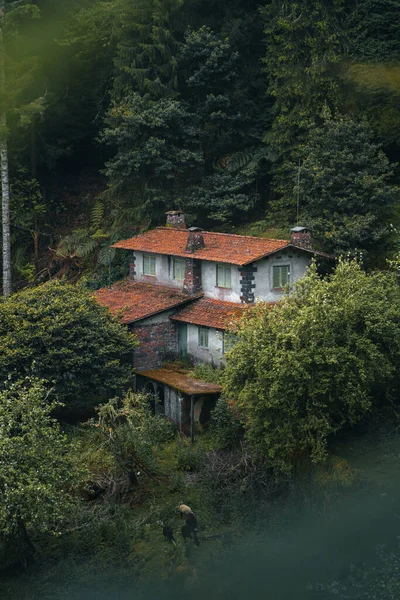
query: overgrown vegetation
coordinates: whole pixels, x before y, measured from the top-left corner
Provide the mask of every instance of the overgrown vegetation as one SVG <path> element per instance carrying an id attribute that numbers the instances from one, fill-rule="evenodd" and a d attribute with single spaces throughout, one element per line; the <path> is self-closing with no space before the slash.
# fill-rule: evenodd
<path id="1" fill-rule="evenodd" d="M 199 589 L 198 566 L 220 558 L 232 543 L 259 529 L 275 541 L 302 509 L 334 516 L 342 497 L 362 494 L 367 483 L 333 445 L 374 416 L 398 422 L 400 355 L 400 291 L 395 273 L 373 270 L 399 264 L 399 39 L 398 0 L 298 0 L 294 1 L 212 0 L 29 0 L 15 3 L 5 0 L 0 5 L 0 133 L 3 205 L 3 248 L 11 244 L 13 291 L 26 288 L 0 304 L 0 569 L 27 567 L 24 584 L 41 598 L 49 578 L 66 581 L 66 598 L 75 573 L 83 572 L 94 588 L 110 563 L 127 583 L 161 575 L 179 582 L 187 596 Z M 128 258 L 110 248 L 111 243 L 163 222 L 165 210 L 183 209 L 188 223 L 225 231 L 283 238 L 294 223 L 311 226 L 318 248 L 336 255 L 357 256 L 360 262 L 341 260 L 330 278 L 321 279 L 314 266 L 289 297 L 272 309 L 259 305 L 238 328 L 238 343 L 227 353 L 225 370 L 198 364 L 191 375 L 225 386 L 208 430 L 198 429 L 193 446 L 162 417 L 150 415 L 148 398 L 130 391 L 135 339 L 87 292 L 125 276 Z M 380 550 L 376 568 L 354 566 L 345 582 L 325 583 L 308 591 L 320 597 L 398 597 L 398 548 Z M 182 537 L 177 504 L 189 503 L 198 517 L 200 546 Z M 23 571 L 15 570 L 5 587 L 4 598 L 15 584 Z M 4 252 L 4 290 L 9 294 L 8 252 Z M 162 536 L 163 526 L 173 527 L 174 539 L 170 544 Z M 212 593 L 229 596 L 219 581 Z M 7 225 L 8 205 L 11 211 L 11 237 Z"/>
<path id="2" fill-rule="evenodd" d="M 225 393 L 233 400 L 244 422 L 247 436 L 255 450 L 266 457 L 271 468 L 281 471 L 289 471 L 298 452 L 309 452 L 314 462 L 326 461 L 328 437 L 349 426 L 353 426 L 368 414 L 398 402 L 398 380 L 400 353 L 400 290 L 395 273 L 378 272 L 366 274 L 357 262 L 340 261 L 335 271 L 330 277 L 320 278 L 314 263 L 307 275 L 297 283 L 292 294 L 274 307 L 258 305 L 238 329 L 238 341 L 231 351 L 224 374 Z"/>
<path id="3" fill-rule="evenodd" d="M 70 419 L 75 420 L 93 410 L 94 405 L 125 389 L 131 384 L 132 372 L 132 353 L 136 344 L 135 338 L 112 317 L 108 310 L 100 306 L 84 287 L 72 285 L 64 281 L 54 281 L 35 288 L 25 289 L 0 305 L 0 390 L 7 380 L 17 380 L 26 376 L 32 376 L 46 381 L 48 386 L 54 389 L 55 398 L 64 404 L 63 414 Z"/>

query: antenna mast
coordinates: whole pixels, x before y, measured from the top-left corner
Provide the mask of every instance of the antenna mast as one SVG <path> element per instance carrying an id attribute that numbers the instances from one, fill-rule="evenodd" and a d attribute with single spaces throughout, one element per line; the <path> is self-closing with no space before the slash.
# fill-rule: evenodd
<path id="1" fill-rule="evenodd" d="M 297 215 L 296 224 L 298 227 L 299 223 L 299 218 L 300 198 L 300 181 L 301 163 L 301 159 L 299 159 L 298 167 L 297 180 Z"/>

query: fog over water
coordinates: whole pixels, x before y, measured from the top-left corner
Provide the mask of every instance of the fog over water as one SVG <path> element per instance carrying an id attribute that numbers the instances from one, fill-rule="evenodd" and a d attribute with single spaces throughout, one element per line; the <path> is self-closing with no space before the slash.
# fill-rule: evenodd
<path id="1" fill-rule="evenodd" d="M 376 491 L 366 496 L 349 498 L 342 502 L 338 510 L 326 517 L 305 516 L 277 540 L 269 539 L 267 531 L 251 535 L 224 551 L 221 546 L 221 556 L 195 570 L 195 546 L 189 549 L 189 560 L 193 567 L 179 582 L 157 582 L 139 586 L 135 579 L 114 573 L 113 569 L 97 574 L 96 580 L 71 582 L 71 586 L 54 589 L 41 596 L 42 600 L 46 598 L 77 600 L 167 600 L 179 598 L 190 598 L 194 600 L 237 599 L 305 600 L 314 597 L 310 584 L 323 583 L 341 579 L 348 571 L 350 565 L 364 561 L 372 566 L 376 560 L 376 548 L 380 546 L 395 547 L 400 530 L 400 510 L 398 489 L 394 485 L 386 492 Z"/>

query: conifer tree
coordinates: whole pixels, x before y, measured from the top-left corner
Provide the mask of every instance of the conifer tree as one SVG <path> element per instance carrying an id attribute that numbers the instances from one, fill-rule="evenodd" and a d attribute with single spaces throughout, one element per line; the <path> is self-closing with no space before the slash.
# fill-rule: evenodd
<path id="1" fill-rule="evenodd" d="M 281 220 L 287 218 L 287 205 L 279 200 L 288 176 L 288 162 L 299 159 L 298 147 L 306 140 L 310 125 L 321 121 L 321 113 L 324 106 L 328 106 L 334 115 L 340 106 L 340 96 L 339 81 L 335 74 L 335 70 L 342 57 L 344 30 L 342 26 L 343 12 L 343 0 L 297 0 L 293 2 L 286 2 L 282 0 L 274 0 L 262 10 L 265 26 L 267 49 L 264 60 L 265 70 L 269 83 L 268 94 L 274 98 L 272 130 L 266 135 L 266 143 L 271 144 L 277 155 L 277 159 L 274 169 L 274 187 L 278 197 L 275 207 Z"/>

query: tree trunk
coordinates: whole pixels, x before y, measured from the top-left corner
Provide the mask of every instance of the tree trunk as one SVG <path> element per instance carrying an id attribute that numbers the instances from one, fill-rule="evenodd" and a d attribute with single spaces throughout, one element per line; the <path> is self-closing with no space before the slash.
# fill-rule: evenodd
<path id="1" fill-rule="evenodd" d="M 7 122 L 4 107 L 0 107 L 1 112 L 0 117 L 0 162 L 2 195 L 2 236 L 3 258 L 3 294 L 6 299 L 10 296 L 12 291 L 11 284 L 11 248 L 10 225 L 10 197 L 9 178 L 8 159 L 7 136 Z M 2 28 L 0 23 L 0 90 L 4 93 L 6 84 L 5 63 L 5 52 Z M 0 2 L 0 8 L 5 4 Z M 2 15 L 0 12 L 0 20 Z"/>

